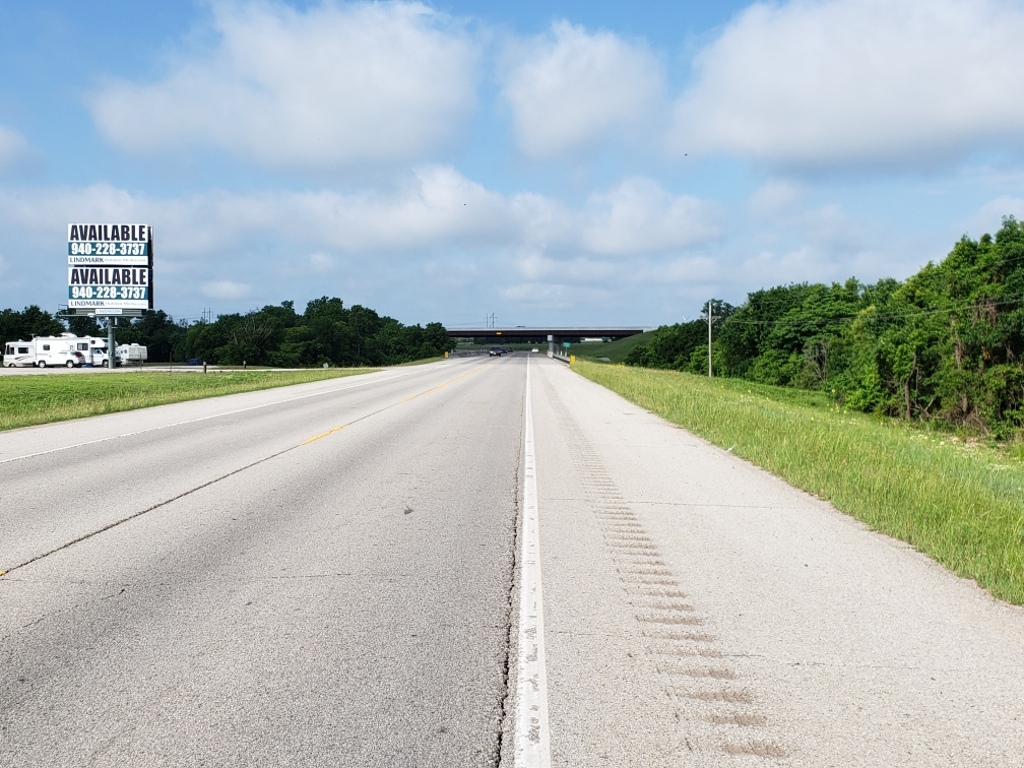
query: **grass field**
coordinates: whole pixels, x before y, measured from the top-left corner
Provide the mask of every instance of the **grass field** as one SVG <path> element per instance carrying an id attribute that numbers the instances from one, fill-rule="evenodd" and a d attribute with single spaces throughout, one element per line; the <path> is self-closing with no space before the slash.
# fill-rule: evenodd
<path id="1" fill-rule="evenodd" d="M 908 542 L 958 574 L 975 580 L 997 597 L 1024 606 L 1024 464 L 1001 451 L 965 442 L 947 434 L 930 433 L 866 415 L 845 412 L 821 393 L 752 385 L 745 381 L 709 379 L 682 373 L 629 368 L 578 361 L 574 370 L 664 418 L 768 470 L 792 484 L 828 501 L 872 528 Z"/>
<path id="2" fill-rule="evenodd" d="M 648 341 L 654 336 L 654 331 L 623 338 L 612 342 L 585 342 L 572 345 L 569 352 L 577 357 L 611 363 L 621 363 L 633 348 Z"/>
<path id="3" fill-rule="evenodd" d="M 192 373 L 129 372 L 120 373 L 0 376 L 0 431 L 9 429 L 176 402 L 271 388 L 366 373 L 374 369 L 339 369 L 335 368 L 294 371 L 227 371 L 208 374 Z"/>

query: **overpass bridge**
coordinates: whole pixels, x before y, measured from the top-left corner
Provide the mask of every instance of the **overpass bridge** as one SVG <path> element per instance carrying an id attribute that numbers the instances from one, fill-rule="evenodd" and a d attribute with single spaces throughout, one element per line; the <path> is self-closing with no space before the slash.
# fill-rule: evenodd
<path id="1" fill-rule="evenodd" d="M 648 329 L 644 327 L 615 326 L 611 327 L 598 326 L 563 327 L 543 326 L 508 326 L 510 327 L 462 328 L 446 328 L 449 337 L 473 339 L 480 343 L 523 343 L 538 344 L 547 343 L 549 356 L 559 355 L 564 342 L 576 343 L 583 339 L 602 339 L 615 340 L 643 333 Z"/>
<path id="2" fill-rule="evenodd" d="M 505 327 L 446 328 L 448 336 L 454 338 L 481 338 L 512 343 L 532 343 L 549 341 L 560 341 L 564 339 L 603 338 L 614 340 L 642 333 L 649 329 L 642 327 L 613 326 L 609 327 L 595 326 L 565 327 L 541 326 L 509 326 Z"/>

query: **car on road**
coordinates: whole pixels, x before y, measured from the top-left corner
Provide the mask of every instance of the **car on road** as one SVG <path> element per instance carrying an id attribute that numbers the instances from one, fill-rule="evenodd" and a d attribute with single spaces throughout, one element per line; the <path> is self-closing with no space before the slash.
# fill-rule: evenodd
<path id="1" fill-rule="evenodd" d="M 491 347 L 489 351 L 489 356 L 502 356 L 504 353 L 506 351 L 499 347 Z"/>

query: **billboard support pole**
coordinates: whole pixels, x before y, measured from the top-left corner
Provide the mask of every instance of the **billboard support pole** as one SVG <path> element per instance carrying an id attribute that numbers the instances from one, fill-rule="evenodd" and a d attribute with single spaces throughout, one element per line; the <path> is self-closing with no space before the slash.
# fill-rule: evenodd
<path id="1" fill-rule="evenodd" d="M 108 324 L 108 369 L 113 370 L 115 367 L 116 354 L 115 341 L 115 326 L 116 318 L 111 316 L 107 318 Z"/>

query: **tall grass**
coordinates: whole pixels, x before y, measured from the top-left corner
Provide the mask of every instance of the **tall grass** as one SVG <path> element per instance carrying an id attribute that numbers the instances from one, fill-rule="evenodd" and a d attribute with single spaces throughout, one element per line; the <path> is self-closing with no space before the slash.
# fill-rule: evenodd
<path id="1" fill-rule="evenodd" d="M 144 372 L 0 376 L 0 431 L 9 429 L 176 402 L 271 388 L 366 373 L 373 369 L 313 369 L 296 371 L 242 371 L 218 372 L 209 374 Z"/>
<path id="2" fill-rule="evenodd" d="M 682 373 L 628 368 L 578 362 L 573 370 L 711 442 L 766 469 L 794 485 L 827 500 L 877 530 L 907 542 L 961 576 L 972 578 L 999 598 L 1024 606 L 1024 464 L 985 447 L 970 447 L 945 435 L 916 430 L 861 414 L 847 413 L 819 394 L 804 397 L 769 387 L 754 387 L 746 382 L 713 380 Z"/>

